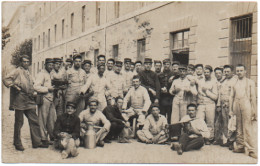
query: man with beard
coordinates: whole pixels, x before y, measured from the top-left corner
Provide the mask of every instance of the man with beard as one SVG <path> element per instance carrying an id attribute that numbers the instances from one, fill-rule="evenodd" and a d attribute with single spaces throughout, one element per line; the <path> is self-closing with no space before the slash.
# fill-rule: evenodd
<path id="1" fill-rule="evenodd" d="M 51 80 L 51 76 L 50 74 L 53 69 L 53 59 L 49 58 L 46 58 L 45 63 L 45 68 L 42 72 L 37 75 L 36 80 L 34 85 L 34 89 L 43 96 L 43 101 L 42 105 L 39 105 L 39 122 L 41 130 L 42 140 L 45 144 L 52 144 L 52 141 L 54 141 L 53 131 L 54 127 L 54 124 L 56 120 L 56 115 L 55 106 L 53 100 L 53 94 L 54 88 L 52 85 Z M 51 143 L 48 141 L 48 134 L 50 138 Z"/>
<path id="2" fill-rule="evenodd" d="M 134 75 L 132 71 L 130 69 L 131 63 L 131 59 L 129 58 L 125 58 L 124 61 L 124 70 L 122 72 L 123 77 L 124 77 L 125 83 L 124 96 L 132 86 L 132 80 Z"/>
<path id="3" fill-rule="evenodd" d="M 162 62 L 159 60 L 154 60 L 154 66 L 155 72 L 158 76 L 161 72 L 162 66 Z"/>
<path id="4" fill-rule="evenodd" d="M 169 83 L 169 79 L 174 75 L 170 68 L 171 66 L 171 64 L 170 59 L 164 59 L 163 62 L 163 66 L 164 68 L 162 73 L 158 75 L 161 88 L 160 99 L 160 106 L 161 114 L 167 117 L 168 124 L 171 120 L 172 106 L 172 102 L 173 96 L 170 94 L 169 90 L 171 86 L 171 83 Z"/>
<path id="5" fill-rule="evenodd" d="M 105 64 L 103 63 L 99 63 L 97 67 L 98 69 L 98 73 L 96 74 L 94 74 L 89 78 L 84 86 L 82 86 L 81 90 L 81 94 L 85 94 L 86 92 L 89 88 L 94 92 L 93 97 L 98 100 L 99 104 L 98 105 L 98 110 L 103 111 L 103 110 L 107 105 L 107 100 L 111 95 L 111 91 L 110 93 L 111 86 L 109 82 L 104 76 L 105 68 Z"/>
<path id="6" fill-rule="evenodd" d="M 144 65 L 144 70 L 140 72 L 139 73 L 141 84 L 146 88 L 148 92 L 152 103 L 156 103 L 159 104 L 160 92 L 160 83 L 157 74 L 155 72 L 151 71 L 152 63 L 152 59 L 150 58 L 145 58 Z"/>
<path id="7" fill-rule="evenodd" d="M 98 106 L 98 102 L 96 99 L 92 98 L 90 100 L 89 108 L 81 112 L 79 116 L 81 124 L 81 128 L 80 135 L 82 139 L 82 141 L 87 130 L 89 125 L 93 125 L 94 126 L 94 130 L 96 133 L 96 145 L 102 147 L 104 146 L 104 140 L 108 133 L 109 133 L 111 124 L 106 118 L 102 112 L 102 111 L 97 108 Z M 102 126 L 100 125 L 103 124 Z"/>
<path id="8" fill-rule="evenodd" d="M 73 67 L 71 68 L 67 71 L 67 76 L 68 86 L 65 97 L 66 98 L 66 102 L 71 102 L 76 104 L 76 110 L 75 114 L 78 116 L 81 111 L 85 108 L 85 99 L 80 95 L 80 91 L 82 87 L 85 83 L 86 78 L 86 74 L 84 70 L 81 67 L 82 62 L 82 58 L 79 54 L 75 54 L 73 58 Z"/>

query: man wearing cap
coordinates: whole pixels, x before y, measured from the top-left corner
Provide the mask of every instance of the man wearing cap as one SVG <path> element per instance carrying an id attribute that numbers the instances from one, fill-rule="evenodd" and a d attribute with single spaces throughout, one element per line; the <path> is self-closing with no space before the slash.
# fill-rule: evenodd
<path id="1" fill-rule="evenodd" d="M 106 64 L 107 66 L 107 70 L 105 70 L 104 75 L 107 79 L 108 78 L 112 76 L 110 75 L 114 73 L 114 69 L 115 61 L 113 58 L 109 58 L 111 59 L 108 59 Z"/>
<path id="2" fill-rule="evenodd" d="M 135 68 L 134 75 L 137 75 L 142 69 L 142 62 L 140 61 L 136 61 L 135 64 Z"/>
<path id="3" fill-rule="evenodd" d="M 154 66 L 155 72 L 158 76 L 161 72 L 162 66 L 162 62 L 159 60 L 154 60 Z"/>
<path id="4" fill-rule="evenodd" d="M 29 56 L 23 54 L 20 58 L 20 66 L 16 68 L 16 69 L 9 73 L 3 78 L 3 82 L 5 86 L 12 88 L 13 88 L 14 94 L 15 94 L 12 99 L 13 101 L 10 105 L 12 104 L 12 106 L 15 111 L 14 135 L 13 140 L 13 145 L 15 146 L 16 150 L 22 151 L 25 149 L 24 148 L 21 141 L 21 129 L 23 125 L 24 119 L 24 113 L 28 119 L 29 123 L 31 138 L 33 148 L 42 147 L 41 138 L 40 125 L 39 127 L 38 117 L 36 113 L 36 104 L 34 100 L 34 96 L 33 81 L 32 77 L 28 69 L 30 65 L 30 60 Z M 47 146 L 44 147 L 48 147 L 48 144 Z"/>
<path id="5" fill-rule="evenodd" d="M 77 54 L 73 56 L 73 67 L 71 68 L 67 71 L 67 75 L 68 87 L 66 93 L 66 102 L 72 102 L 76 104 L 76 115 L 80 115 L 78 114 L 84 109 L 85 105 L 85 100 L 81 94 L 80 96 L 80 91 L 82 87 L 85 83 L 86 79 L 86 73 L 81 67 L 82 62 L 82 58 L 81 55 Z"/>
<path id="6" fill-rule="evenodd" d="M 62 158 L 68 158 L 70 154 L 74 157 L 78 155 L 77 148 L 79 146 L 80 142 L 79 138 L 80 136 L 80 121 L 79 117 L 74 114 L 76 110 L 75 107 L 76 107 L 74 103 L 68 102 L 67 101 L 66 108 L 66 112 L 58 117 L 55 123 L 54 131 L 55 143 L 55 148 L 62 150 Z"/>
<path id="7" fill-rule="evenodd" d="M 204 120 L 197 118 L 196 114 L 197 110 L 197 105 L 192 103 L 187 106 L 187 111 L 188 115 L 186 115 L 181 119 L 181 123 L 183 123 L 183 131 L 180 137 L 178 142 L 176 142 L 172 143 L 171 149 L 177 151 L 178 155 L 182 155 L 183 152 L 185 152 L 193 150 L 199 150 L 204 144 L 204 139 L 208 139 L 210 135 L 210 133 Z"/>
<path id="8" fill-rule="evenodd" d="M 204 73 L 205 79 L 202 80 L 202 82 L 198 84 L 198 110 L 197 117 L 202 119 L 205 120 L 210 132 L 210 139 L 205 141 L 205 144 L 209 145 L 210 144 L 213 142 L 214 138 L 214 130 L 215 110 L 216 102 L 218 98 L 217 82 L 216 84 L 216 82 L 211 76 L 213 70 L 211 66 L 210 65 L 206 65 L 204 68 Z"/>
<path id="9" fill-rule="evenodd" d="M 130 69 L 131 61 L 131 59 L 129 58 L 125 58 L 124 61 L 124 70 L 122 72 L 123 77 L 124 77 L 125 83 L 124 96 L 132 86 L 132 81 L 134 74 Z"/>
<path id="10" fill-rule="evenodd" d="M 54 103 L 56 111 L 57 116 L 61 115 L 65 109 L 64 107 L 65 101 L 65 92 L 66 86 L 65 84 L 61 86 L 55 86 L 54 95 Z M 54 58 L 54 67 L 50 74 L 51 76 L 51 80 L 54 81 L 65 81 L 66 79 L 66 70 L 63 69 L 65 68 L 61 68 L 62 59 L 60 58 Z"/>
<path id="11" fill-rule="evenodd" d="M 172 64 L 172 68 L 173 76 L 170 77 L 169 82 L 170 83 L 172 84 L 173 80 L 178 79 L 180 76 L 179 70 L 180 62 L 178 61 L 173 61 Z"/>
<path id="12" fill-rule="evenodd" d="M 141 142 L 143 142 L 149 144 L 159 144 L 163 143 L 167 141 L 168 137 L 165 132 L 165 127 L 167 124 L 167 119 L 162 115 L 160 113 L 159 105 L 155 104 L 154 103 L 151 107 L 151 114 L 147 116 L 146 121 L 145 119 L 144 127 L 140 130 L 137 131 L 137 136 Z"/>
<path id="13" fill-rule="evenodd" d="M 149 94 L 150 98 L 153 104 L 154 103 L 159 103 L 160 93 L 160 83 L 157 74 L 155 72 L 151 71 L 152 63 L 152 59 L 150 58 L 145 58 L 144 65 L 144 70 L 140 72 L 139 73 L 140 79 L 142 86 L 144 86 L 147 90 Z"/>
<path id="14" fill-rule="evenodd" d="M 105 68 L 105 64 L 103 63 L 99 63 L 97 67 L 98 69 L 98 74 L 91 74 L 93 75 L 89 78 L 84 86 L 82 86 L 81 91 L 80 89 L 81 94 L 85 94 L 89 88 L 94 92 L 93 97 L 95 97 L 98 101 L 99 103 L 98 108 L 101 112 L 107 105 L 107 100 L 111 95 L 111 91 L 110 93 L 111 87 L 110 82 L 105 78 L 104 74 Z"/>
<path id="15" fill-rule="evenodd" d="M 171 88 L 171 84 L 169 81 L 170 77 L 171 77 L 174 75 L 172 71 L 171 70 L 171 64 L 170 59 L 164 59 L 163 62 L 163 71 L 162 73 L 158 75 L 159 80 L 161 89 L 160 98 L 160 106 L 161 114 L 167 117 L 167 120 L 169 124 L 171 120 L 172 105 L 172 101 L 173 97 L 169 92 L 170 86 Z"/>
<path id="16" fill-rule="evenodd" d="M 91 60 L 84 60 L 82 64 L 82 68 L 86 73 L 86 80 L 89 78 L 92 73 L 90 72 L 91 70 L 92 64 Z"/>
<path id="17" fill-rule="evenodd" d="M 42 140 L 45 144 L 52 144 L 48 140 L 48 134 L 50 138 L 50 141 L 54 140 L 53 132 L 54 126 L 54 124 L 56 120 L 56 112 L 54 102 L 53 103 L 54 95 L 53 97 L 54 86 L 52 86 L 51 77 L 50 73 L 53 69 L 53 66 L 54 60 L 50 58 L 46 58 L 45 61 L 45 69 L 37 75 L 36 80 L 34 85 L 34 89 L 40 94 L 43 96 L 43 102 L 39 107 L 39 122 L 41 130 Z"/>
<path id="18" fill-rule="evenodd" d="M 149 107 L 150 107 L 151 103 L 151 101 L 147 90 L 142 85 L 141 87 L 140 77 L 137 75 L 136 74 L 133 78 L 133 88 L 132 86 L 124 98 L 124 102 L 122 107 L 124 111 L 123 112 L 124 119 L 128 121 L 130 117 L 137 115 L 138 116 L 137 123 L 138 121 L 137 126 L 143 126 L 144 124 L 145 116 L 147 115 Z M 128 110 L 127 108 L 128 102 L 130 102 L 130 106 Z"/>
<path id="19" fill-rule="evenodd" d="M 192 86 L 195 85 L 196 85 L 195 69 L 195 66 L 193 64 L 189 64 L 187 67 L 187 76 L 186 76 L 187 78 L 190 82 Z M 197 103 L 197 95 L 193 95 L 189 93 L 187 94 L 185 95 L 187 95 L 187 99 L 188 103 Z"/>
<path id="20" fill-rule="evenodd" d="M 245 153 L 253 158 L 257 158 L 257 105 L 256 92 L 255 83 L 253 80 L 246 78 L 246 68 L 243 64 L 236 65 L 236 72 L 238 79 L 233 88 L 231 88 L 230 106 L 229 115 L 231 116 L 236 115 L 236 129 L 237 133 L 235 142 L 233 152 L 238 153 Z"/>
<path id="21" fill-rule="evenodd" d="M 197 90 L 195 85 L 194 84 L 192 85 L 190 81 L 187 78 L 187 69 L 185 66 L 181 65 L 179 66 L 180 78 L 174 80 L 169 91 L 174 97 L 172 103 L 172 109 L 171 124 L 177 123 L 187 114 L 186 110 L 187 111 L 188 100 L 188 96 L 192 95 L 196 96 L 197 94 Z"/>
<path id="22" fill-rule="evenodd" d="M 204 76 L 203 72 L 204 68 L 203 70 L 203 64 L 196 64 L 195 67 L 195 74 L 196 84 L 198 85 L 201 80 L 203 82 L 205 77 Z"/>
<path id="23" fill-rule="evenodd" d="M 131 62 L 130 67 L 130 71 L 134 72 L 135 68 L 135 63 L 133 62 Z"/>
<path id="24" fill-rule="evenodd" d="M 101 54 L 102 55 L 98 55 L 97 57 L 97 61 L 96 66 L 97 66 L 102 63 L 103 64 L 107 63 L 106 62 L 106 56 Z M 97 68 L 93 67 L 91 69 L 91 73 L 93 74 L 97 74 L 98 73 Z"/>
<path id="25" fill-rule="evenodd" d="M 121 73 L 123 63 L 120 61 L 116 61 L 113 73 L 109 75 L 111 76 L 106 79 L 109 81 L 110 85 L 113 85 L 110 90 L 111 94 L 112 97 L 115 98 L 119 97 L 119 96 L 123 98 L 124 97 L 125 81 L 123 75 Z"/>
<path id="26" fill-rule="evenodd" d="M 104 145 L 104 139 L 107 135 L 109 133 L 111 124 L 104 115 L 101 110 L 98 109 L 98 102 L 95 98 L 91 98 L 90 101 L 89 108 L 81 112 L 79 116 L 81 124 L 81 128 L 80 135 L 82 138 L 83 139 L 85 134 L 87 130 L 89 125 L 93 125 L 96 133 L 96 142 L 97 146 L 103 147 Z M 103 124 L 103 126 L 100 125 Z"/>
<path id="27" fill-rule="evenodd" d="M 73 63 L 73 60 L 71 58 L 67 58 L 66 61 L 65 66 L 65 70 L 67 70 L 72 67 Z"/>

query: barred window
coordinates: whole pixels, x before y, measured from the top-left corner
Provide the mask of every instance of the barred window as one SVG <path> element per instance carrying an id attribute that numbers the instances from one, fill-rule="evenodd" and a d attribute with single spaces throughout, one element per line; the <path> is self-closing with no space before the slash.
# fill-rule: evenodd
<path id="1" fill-rule="evenodd" d="M 143 61 L 145 57 L 145 53 L 146 41 L 144 37 L 143 39 L 139 39 L 137 42 L 137 60 Z"/>
<path id="2" fill-rule="evenodd" d="M 118 57 L 118 53 L 119 45 L 117 44 L 118 45 L 113 45 L 113 58 L 116 60 Z"/>

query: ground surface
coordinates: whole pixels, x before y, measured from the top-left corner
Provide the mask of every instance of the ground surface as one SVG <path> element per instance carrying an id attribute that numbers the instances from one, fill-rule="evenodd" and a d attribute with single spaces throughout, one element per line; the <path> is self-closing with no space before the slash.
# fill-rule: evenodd
<path id="1" fill-rule="evenodd" d="M 105 144 L 104 148 L 89 149 L 79 148 L 79 154 L 76 158 L 62 159 L 59 151 L 54 150 L 52 146 L 47 149 L 33 149 L 31 143 L 27 118 L 24 118 L 24 125 L 22 129 L 22 140 L 25 151 L 23 152 L 16 151 L 13 145 L 13 134 L 14 116 L 14 112 L 8 110 L 9 98 L 7 89 L 3 89 L 4 94 L 2 96 L 3 103 L 2 104 L 2 162 L 7 163 L 256 163 L 257 160 L 242 154 L 236 154 L 223 147 L 213 145 L 205 146 L 200 150 L 183 153 L 181 156 L 177 155 L 176 151 L 172 151 L 169 145 L 149 145 L 137 142 L 136 140 L 132 140 L 132 143 L 128 144 L 120 144 L 116 142 L 112 142 L 111 144 Z"/>

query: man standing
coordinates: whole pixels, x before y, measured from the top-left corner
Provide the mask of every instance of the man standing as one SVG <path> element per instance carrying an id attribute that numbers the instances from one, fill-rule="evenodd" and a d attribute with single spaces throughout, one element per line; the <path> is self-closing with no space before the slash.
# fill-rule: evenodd
<path id="1" fill-rule="evenodd" d="M 43 101 L 42 105 L 39 105 L 39 122 L 41 130 L 42 140 L 45 144 L 52 144 L 52 141 L 54 141 L 53 131 L 55 122 L 56 120 L 56 113 L 55 106 L 53 101 L 54 97 L 53 94 L 54 88 L 52 85 L 51 79 L 51 75 L 50 74 L 53 69 L 53 59 L 49 58 L 46 58 L 45 63 L 45 70 L 38 74 L 35 81 L 34 88 L 37 92 L 43 96 Z M 48 141 L 48 134 L 50 138 L 51 143 Z"/>
<path id="2" fill-rule="evenodd" d="M 92 63 L 90 60 L 84 60 L 82 64 L 82 68 L 86 73 L 86 82 L 87 80 L 90 76 L 92 73 L 89 71 L 91 71 Z"/>
<path id="3" fill-rule="evenodd" d="M 154 60 L 154 64 L 155 72 L 158 76 L 161 72 L 162 66 L 162 62 L 159 60 Z"/>
<path id="4" fill-rule="evenodd" d="M 138 116 L 137 122 L 138 122 L 137 126 L 141 126 L 144 125 L 145 117 L 151 104 L 150 98 L 148 93 L 146 89 L 142 85 L 141 87 L 140 77 L 137 75 L 136 74 L 133 78 L 133 87 L 129 90 L 124 99 L 124 102 L 122 107 L 124 111 L 123 110 L 125 120 L 127 120 L 131 117 L 135 115 L 139 115 Z M 127 105 L 130 100 L 130 107 L 127 111 Z"/>
<path id="5" fill-rule="evenodd" d="M 169 91 L 174 97 L 172 103 L 172 109 L 171 124 L 178 123 L 186 114 L 187 116 L 187 105 L 189 104 L 187 98 L 188 95 L 186 94 L 190 93 L 193 95 L 197 95 L 197 90 L 195 85 L 191 85 L 191 82 L 187 79 L 186 74 L 187 76 L 187 68 L 181 65 L 180 67 L 179 65 L 180 76 L 181 77 L 175 80 L 174 80 Z"/>
<path id="6" fill-rule="evenodd" d="M 86 74 L 84 70 L 81 67 L 82 59 L 81 55 L 77 54 L 73 56 L 73 67 L 68 70 L 67 73 L 68 88 L 66 92 L 66 102 L 71 102 L 76 104 L 76 110 L 75 114 L 78 115 L 83 110 L 85 106 L 85 102 L 84 98 L 80 95 L 80 91 L 82 87 L 85 83 L 86 78 Z"/>
<path id="7" fill-rule="evenodd" d="M 185 115 L 181 120 L 182 123 L 184 123 L 184 128 L 182 134 L 179 139 L 179 142 L 175 143 L 173 143 L 171 148 L 172 150 L 176 150 L 179 155 L 182 155 L 183 151 L 186 152 L 192 150 L 199 150 L 204 144 L 204 139 L 208 139 L 210 135 L 210 133 L 204 120 L 201 119 L 196 117 L 197 106 L 194 104 L 189 104 L 187 107 L 187 111 L 188 115 Z"/>
<path id="8" fill-rule="evenodd" d="M 102 63 L 103 64 L 107 63 L 106 62 L 106 56 L 101 54 L 102 55 L 98 55 L 97 60 L 96 66 L 97 66 Z M 91 73 L 93 74 L 97 74 L 98 72 L 96 68 L 91 68 Z"/>
<path id="9" fill-rule="evenodd" d="M 98 103 L 99 102 L 95 99 L 93 97 L 90 101 L 89 108 L 81 112 L 79 116 L 81 124 L 81 127 L 80 136 L 84 138 L 84 136 L 87 130 L 89 125 L 93 125 L 96 133 L 96 142 L 97 146 L 103 147 L 104 145 L 104 139 L 107 135 L 109 133 L 111 124 L 109 122 L 101 111 L 97 109 Z M 102 124 L 103 124 L 103 126 L 99 126 Z"/>
<path id="10" fill-rule="evenodd" d="M 115 61 L 113 58 L 109 58 L 111 59 L 108 59 L 106 65 L 107 63 L 107 70 L 105 70 L 104 75 L 106 78 L 112 77 L 111 76 L 111 74 L 114 73 L 114 69 Z"/>
<path id="11" fill-rule="evenodd" d="M 158 105 L 157 104 L 153 104 L 151 108 L 151 114 L 149 115 L 148 116 L 145 121 L 144 126 L 142 129 L 137 131 L 137 136 L 141 142 L 143 142 L 149 144 L 153 143 L 154 144 L 159 144 L 163 143 L 167 141 L 168 137 L 165 132 L 165 128 L 167 124 L 167 119 L 162 115 L 160 115 L 160 110 Z"/>
<path id="12" fill-rule="evenodd" d="M 134 72 L 135 68 L 135 63 L 133 62 L 131 62 L 130 67 L 130 71 Z"/>
<path id="13" fill-rule="evenodd" d="M 41 135 L 40 128 L 37 115 L 36 112 L 36 102 L 35 104 L 33 93 L 34 93 L 32 76 L 30 74 L 28 69 L 30 65 L 30 60 L 29 56 L 23 54 L 20 58 L 20 66 L 13 71 L 8 74 L 7 75 L 3 80 L 3 82 L 5 86 L 14 88 L 15 94 L 17 94 L 13 96 L 13 108 L 15 111 L 14 137 L 13 143 L 16 149 L 20 151 L 24 151 L 24 148 L 21 141 L 21 129 L 23 125 L 24 119 L 23 120 L 24 115 L 28 118 L 30 129 L 31 139 L 33 148 L 42 147 L 48 147 L 48 145 L 43 145 L 41 142 Z"/>
<path id="14" fill-rule="evenodd" d="M 149 94 L 150 98 L 152 102 L 152 103 L 156 103 L 159 104 L 160 90 L 160 83 L 157 74 L 155 72 L 151 71 L 152 63 L 152 59 L 150 58 L 145 58 L 144 65 L 145 68 L 144 71 L 139 72 L 140 79 L 141 83 L 147 90 Z"/>
<path id="15" fill-rule="evenodd" d="M 73 64 L 73 60 L 71 58 L 67 58 L 66 61 L 65 66 L 65 70 L 67 70 L 71 68 Z"/>
<path id="16" fill-rule="evenodd" d="M 134 75 L 137 75 L 142 69 L 142 62 L 140 61 L 136 61 L 135 64 L 135 68 Z"/>
<path id="17" fill-rule="evenodd" d="M 122 72 L 123 77 L 124 77 L 125 83 L 124 96 L 132 86 L 132 80 L 134 75 L 132 71 L 130 70 L 131 60 L 130 58 L 125 58 L 124 61 L 124 67 L 125 67 L 123 71 Z"/>
<path id="18" fill-rule="evenodd" d="M 246 152 L 246 154 L 252 157 L 257 158 L 257 115 L 256 94 L 255 83 L 251 80 L 246 77 L 246 69 L 244 65 L 240 64 L 236 66 L 236 74 L 238 75 L 238 79 L 236 83 L 232 89 L 231 87 L 230 110 L 229 115 L 236 115 L 237 125 L 237 133 L 236 140 L 233 151 L 237 153 L 241 153 Z"/>
<path id="19" fill-rule="evenodd" d="M 84 86 L 82 86 L 81 91 L 80 89 L 81 94 L 85 94 L 89 88 L 94 92 L 93 97 L 95 97 L 98 101 L 99 103 L 98 108 L 101 112 L 107 105 L 107 97 L 108 99 L 111 95 L 111 91 L 110 93 L 111 86 L 108 80 L 104 77 L 105 65 L 104 63 L 100 63 L 97 67 L 98 67 L 98 73 L 96 74 L 94 74 L 89 78 Z"/>
<path id="20" fill-rule="evenodd" d="M 170 93 L 169 91 L 171 86 L 171 84 L 169 81 L 170 77 L 171 77 L 174 75 L 170 68 L 171 66 L 171 64 L 170 59 L 166 59 L 164 60 L 163 61 L 163 66 L 164 68 L 162 73 L 158 76 L 160 84 L 161 89 L 160 98 L 160 106 L 161 114 L 167 117 L 167 120 L 169 124 L 171 120 L 172 107 L 172 103 L 173 97 Z"/>
<path id="21" fill-rule="evenodd" d="M 106 107 L 103 112 L 107 119 L 110 121 L 111 125 L 110 131 L 108 135 L 107 136 L 108 140 L 112 140 L 114 138 L 120 137 L 119 138 L 118 142 L 121 143 L 129 143 L 129 140 L 125 137 L 127 136 L 125 132 L 124 133 L 124 129 L 126 130 L 130 127 L 130 123 L 126 121 L 123 117 L 121 112 L 122 110 L 123 102 L 123 98 L 121 97 L 117 97 L 115 100 L 116 104 L 115 105 L 111 105 Z"/>
<path id="22" fill-rule="evenodd" d="M 218 95 L 217 84 L 215 80 L 211 78 L 211 74 L 213 70 L 211 66 L 207 65 L 206 65 L 204 69 L 204 71 L 205 79 L 201 81 L 198 85 L 198 105 L 199 103 L 197 117 L 202 119 L 205 120 L 210 132 L 210 139 L 205 141 L 206 146 L 207 145 L 211 144 L 214 140 L 214 128 L 215 110 L 216 102 L 218 98 Z"/>

